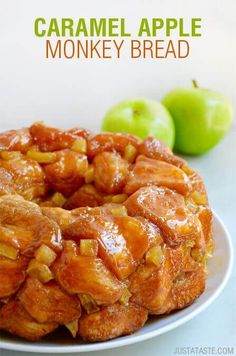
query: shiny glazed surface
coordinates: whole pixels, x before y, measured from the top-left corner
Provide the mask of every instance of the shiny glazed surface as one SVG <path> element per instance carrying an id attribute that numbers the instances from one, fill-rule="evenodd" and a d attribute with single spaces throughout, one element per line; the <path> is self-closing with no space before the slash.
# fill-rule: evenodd
<path id="1" fill-rule="evenodd" d="M 0 328 L 29 340 L 37 340 L 64 324 L 73 336 L 89 341 L 101 341 L 132 333 L 143 326 L 150 314 L 161 315 L 190 305 L 204 292 L 206 278 L 206 258 L 213 252 L 212 217 L 204 185 L 199 175 L 188 167 L 185 161 L 173 155 L 167 147 L 154 138 L 148 138 L 143 141 L 129 135 L 106 133 L 94 135 L 86 130 L 74 129 L 65 132 L 36 123 L 29 128 L 0 134 L 0 302 Z M 119 318 L 119 324 L 113 322 Z"/>

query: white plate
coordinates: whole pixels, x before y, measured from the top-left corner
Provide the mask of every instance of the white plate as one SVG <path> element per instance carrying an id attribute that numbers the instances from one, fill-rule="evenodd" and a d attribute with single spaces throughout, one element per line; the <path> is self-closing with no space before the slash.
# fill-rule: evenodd
<path id="1" fill-rule="evenodd" d="M 136 343 L 160 335 L 181 325 L 193 318 L 201 312 L 211 304 L 223 290 L 229 278 L 232 269 L 233 261 L 233 248 L 229 233 L 220 218 L 214 212 L 214 222 L 213 226 L 214 236 L 216 243 L 216 249 L 213 257 L 209 261 L 209 272 L 206 289 L 202 296 L 191 305 L 185 309 L 163 317 L 152 317 L 150 321 L 141 329 L 137 332 L 129 336 L 120 337 L 114 340 L 98 343 L 93 343 L 89 344 L 75 341 L 65 337 L 66 332 L 55 332 L 54 335 L 49 336 L 41 341 L 33 342 L 29 342 L 4 333 L 1 334 L 1 347 L 5 349 L 29 352 L 34 352 L 49 353 L 53 354 L 58 353 L 69 353 L 95 351 L 114 348 Z"/>

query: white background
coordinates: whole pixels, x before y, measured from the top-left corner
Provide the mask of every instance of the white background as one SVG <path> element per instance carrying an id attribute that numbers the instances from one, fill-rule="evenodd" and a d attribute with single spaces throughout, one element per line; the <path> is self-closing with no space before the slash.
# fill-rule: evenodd
<path id="1" fill-rule="evenodd" d="M 176 86 L 190 86 L 192 77 L 197 79 L 200 86 L 212 88 L 220 91 L 227 95 L 236 106 L 236 73 L 235 69 L 236 57 L 235 37 L 236 33 L 236 0 L 121 0 L 117 1 L 105 0 L 36 0 L 0 0 L 0 127 L 23 125 L 38 120 L 45 120 L 49 123 L 65 126 L 72 125 L 84 125 L 99 128 L 101 119 L 108 108 L 118 101 L 131 97 L 147 97 L 161 99 L 166 92 Z M 119 60 L 64 60 L 50 61 L 45 59 L 45 39 L 36 38 L 33 31 L 34 20 L 38 17 L 44 17 L 48 19 L 52 17 L 71 17 L 75 19 L 79 17 L 126 17 L 127 29 L 136 32 L 138 23 L 142 17 L 183 17 L 186 22 L 193 17 L 202 17 L 202 37 L 190 38 L 191 50 L 190 57 L 185 60 L 130 60 L 126 58 Z"/>
<path id="2" fill-rule="evenodd" d="M 59 126 L 83 126 L 99 129 L 101 120 L 108 107 L 119 100 L 135 97 L 147 97 L 161 99 L 166 92 L 176 86 L 191 86 L 191 79 L 196 78 L 201 86 L 219 90 L 230 98 L 236 111 L 236 72 L 235 68 L 236 58 L 235 42 L 236 32 L 236 0 L 230 0 L 135 0 L 121 0 L 117 1 L 105 0 L 69 0 L 65 1 L 53 0 L 0 0 L 0 127 L 5 128 L 22 126 L 40 120 Z M 36 38 L 33 31 L 33 22 L 36 17 L 126 17 L 128 29 L 134 30 L 141 17 L 182 17 L 187 20 L 192 17 L 203 17 L 203 37 L 190 40 L 191 46 L 190 57 L 186 60 L 141 60 L 133 61 L 126 58 L 119 60 L 98 60 L 94 61 L 66 60 L 49 61 L 44 58 L 44 40 Z M 166 356 L 173 355 L 176 347 L 189 346 L 234 346 L 236 355 L 236 274 L 234 269 L 233 275 L 225 291 L 204 313 L 180 328 L 149 341 L 117 350 L 98 352 L 96 356 L 145 355 L 157 355 Z M 236 230 L 235 226 L 236 198 L 236 129 L 235 124 L 230 133 L 221 144 L 204 157 L 188 158 L 189 163 L 199 170 L 206 182 L 211 204 L 227 225 L 233 237 L 235 246 Z M 3 350 L 0 356 L 16 354 Z"/>

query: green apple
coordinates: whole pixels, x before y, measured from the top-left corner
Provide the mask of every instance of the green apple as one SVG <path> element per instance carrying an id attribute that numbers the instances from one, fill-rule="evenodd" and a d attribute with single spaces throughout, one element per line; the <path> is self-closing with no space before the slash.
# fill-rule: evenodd
<path id="1" fill-rule="evenodd" d="M 173 121 L 170 114 L 164 106 L 157 101 L 148 99 L 134 99 L 121 102 L 111 108 L 106 114 L 103 121 L 102 128 L 103 131 L 117 132 L 134 134 L 142 139 L 149 135 L 155 136 L 156 137 L 167 144 L 172 148 L 174 143 L 175 133 Z"/>
<path id="2" fill-rule="evenodd" d="M 174 121 L 176 134 L 175 145 L 175 149 L 183 153 L 196 155 L 205 153 L 216 145 L 223 137 L 229 129 L 232 122 L 233 114 L 232 106 L 226 97 L 219 93 L 208 89 L 201 89 L 196 86 L 192 88 L 178 88 L 169 92 L 163 99 L 163 103 L 169 111 Z"/>

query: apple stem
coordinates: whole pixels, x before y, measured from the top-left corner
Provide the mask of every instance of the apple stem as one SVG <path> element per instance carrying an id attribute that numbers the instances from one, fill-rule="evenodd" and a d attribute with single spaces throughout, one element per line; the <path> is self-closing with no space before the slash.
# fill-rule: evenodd
<path id="1" fill-rule="evenodd" d="M 199 88 L 197 81 L 194 79 L 193 78 L 192 83 L 194 88 Z"/>

